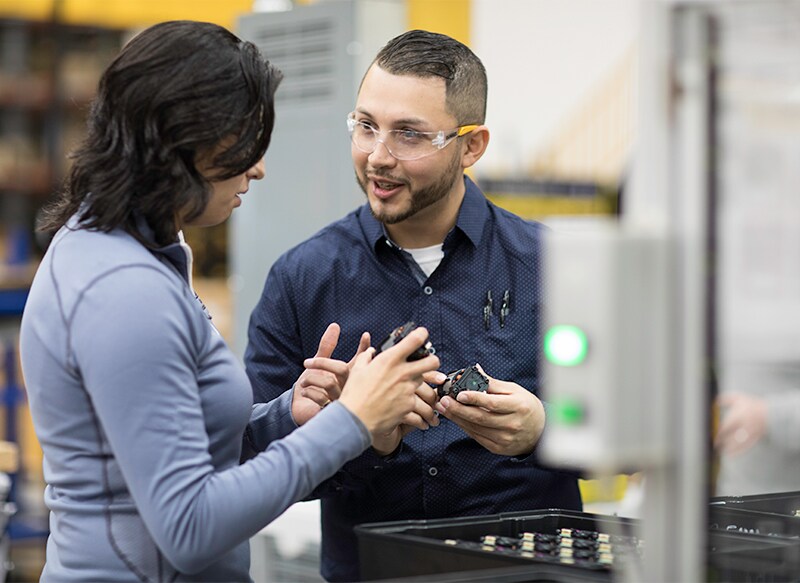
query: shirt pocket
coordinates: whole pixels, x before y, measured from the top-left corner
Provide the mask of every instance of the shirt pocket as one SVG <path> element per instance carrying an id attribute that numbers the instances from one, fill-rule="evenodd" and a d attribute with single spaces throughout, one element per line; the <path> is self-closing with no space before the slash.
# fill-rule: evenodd
<path id="1" fill-rule="evenodd" d="M 492 289 L 492 305 L 486 316 L 481 311 L 481 317 L 471 319 L 470 330 L 470 340 L 472 352 L 475 356 L 474 362 L 478 362 L 491 377 L 515 382 L 531 390 L 537 389 L 537 374 L 541 352 L 540 330 L 541 314 L 540 305 L 535 300 L 534 293 L 524 292 L 517 295 L 514 290 L 509 290 L 508 299 L 504 302 L 505 288 Z M 482 309 L 487 307 L 485 291 L 482 300 Z"/>

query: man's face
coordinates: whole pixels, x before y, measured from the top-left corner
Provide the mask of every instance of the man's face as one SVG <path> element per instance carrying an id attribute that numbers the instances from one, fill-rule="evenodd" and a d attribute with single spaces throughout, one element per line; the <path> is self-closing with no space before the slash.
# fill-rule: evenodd
<path id="1" fill-rule="evenodd" d="M 368 199 L 373 215 L 384 224 L 395 224 L 412 217 L 423 218 L 434 216 L 439 204 L 462 183 L 461 143 L 458 139 L 443 149 L 417 160 L 396 160 L 381 142 L 370 155 L 351 145 L 351 152 L 358 182 Z M 384 132 L 391 130 L 412 130 L 424 132 L 454 129 L 458 121 L 447 112 L 445 104 L 445 81 L 437 77 L 422 78 L 409 75 L 392 75 L 374 64 L 365 77 L 359 93 L 355 110 L 355 121 L 366 122 L 385 137 Z"/>

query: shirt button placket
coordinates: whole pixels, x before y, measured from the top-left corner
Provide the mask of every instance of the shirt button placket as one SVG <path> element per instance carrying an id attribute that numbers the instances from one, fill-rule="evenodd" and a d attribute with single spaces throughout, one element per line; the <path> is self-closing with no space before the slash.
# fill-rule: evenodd
<path id="1" fill-rule="evenodd" d="M 423 325 L 427 325 L 429 333 L 433 339 L 437 334 L 437 330 L 430 328 L 431 323 L 436 322 L 435 314 L 438 312 L 438 303 L 437 299 L 433 298 L 434 290 L 430 285 L 425 285 L 422 289 L 423 294 L 429 298 L 427 301 L 425 298 L 420 299 L 419 312 L 417 313 L 418 321 L 423 323 Z M 431 354 L 436 354 L 435 346 L 433 346 L 431 350 Z"/>

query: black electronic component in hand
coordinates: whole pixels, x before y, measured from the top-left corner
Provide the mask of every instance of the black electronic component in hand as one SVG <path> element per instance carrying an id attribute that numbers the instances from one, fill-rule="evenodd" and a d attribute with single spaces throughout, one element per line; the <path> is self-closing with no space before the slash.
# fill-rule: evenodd
<path id="1" fill-rule="evenodd" d="M 452 372 L 447 375 L 447 379 L 442 384 L 437 386 L 437 394 L 440 399 L 445 396 L 449 396 L 455 399 L 461 391 L 469 390 L 474 391 L 487 392 L 489 380 L 479 369 L 476 363 L 475 365 Z"/>
<path id="2" fill-rule="evenodd" d="M 400 342 L 404 338 L 413 330 L 418 326 L 412 321 L 410 321 L 405 324 L 394 329 L 379 345 L 377 349 L 376 354 L 388 349 Z M 412 353 L 406 360 L 413 361 L 422 359 L 435 352 L 429 340 L 426 340 L 426 342 Z"/>

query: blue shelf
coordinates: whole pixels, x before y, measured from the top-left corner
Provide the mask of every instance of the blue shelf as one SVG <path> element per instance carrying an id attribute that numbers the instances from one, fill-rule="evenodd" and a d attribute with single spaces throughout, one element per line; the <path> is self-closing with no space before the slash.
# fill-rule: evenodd
<path id="1" fill-rule="evenodd" d="M 22 314 L 29 292 L 28 288 L 12 288 L 10 289 L 0 289 L 0 316 L 19 316 Z"/>

